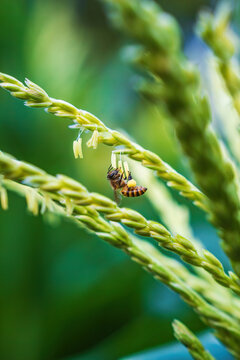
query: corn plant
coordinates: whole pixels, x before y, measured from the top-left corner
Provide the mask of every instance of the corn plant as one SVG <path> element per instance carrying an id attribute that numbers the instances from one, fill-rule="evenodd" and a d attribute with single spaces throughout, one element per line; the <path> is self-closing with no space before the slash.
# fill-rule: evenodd
<path id="1" fill-rule="evenodd" d="M 138 89 L 143 96 L 164 110 L 168 119 L 173 125 L 184 154 L 189 161 L 195 184 L 189 180 L 164 161 L 160 156 L 138 144 L 123 132 L 112 129 L 94 115 L 65 101 L 53 98 L 42 87 L 27 79 L 24 83 L 9 75 L 0 72 L 0 86 L 14 97 L 24 101 L 25 105 L 31 108 L 40 108 L 58 117 L 72 120 L 71 127 L 79 131 L 78 137 L 73 140 L 73 152 L 76 159 L 84 157 L 82 133 L 91 132 L 87 146 L 97 151 L 99 143 L 112 147 L 112 156 L 109 160 L 114 168 L 120 168 L 125 175 L 139 163 L 141 174 L 148 168 L 152 174 L 146 175 L 149 200 L 165 219 L 166 227 L 160 222 L 145 218 L 140 212 L 122 206 L 100 193 L 90 192 L 84 184 L 64 175 L 51 175 L 39 168 L 0 151 L 0 195 L 2 210 L 8 210 L 8 191 L 12 191 L 26 198 L 28 209 L 35 215 L 51 212 L 68 218 L 96 236 L 124 252 L 152 276 L 176 292 L 199 316 L 236 359 L 240 359 L 240 193 L 238 153 L 229 153 L 212 124 L 211 110 L 208 97 L 203 88 L 199 71 L 184 55 L 179 27 L 175 19 L 163 11 L 155 2 L 140 0 L 104 0 L 103 5 L 112 22 L 134 42 L 129 57 L 134 66 L 141 68 L 146 77 L 139 82 Z M 235 52 L 234 38 L 230 28 L 231 8 L 226 3 L 217 9 L 216 14 L 201 13 L 195 30 L 211 49 L 214 54 L 218 73 L 239 119 L 240 113 L 240 78 L 232 59 Z M 221 245 L 232 265 L 232 271 L 226 271 L 218 258 L 194 238 L 184 208 L 176 204 L 166 189 L 161 187 L 157 178 L 163 180 L 167 186 L 202 210 L 210 223 L 217 229 Z M 175 320 L 173 324 L 175 337 L 186 346 L 194 359 L 215 359 L 185 325 Z M 169 215 L 172 210 L 180 220 L 177 231 Z M 238 126 L 232 134 L 236 139 L 240 136 Z M 152 240 L 157 246 L 152 245 L 147 239 Z M 176 254 L 174 260 L 170 253 Z M 231 122 L 231 118 L 222 120 Z"/>

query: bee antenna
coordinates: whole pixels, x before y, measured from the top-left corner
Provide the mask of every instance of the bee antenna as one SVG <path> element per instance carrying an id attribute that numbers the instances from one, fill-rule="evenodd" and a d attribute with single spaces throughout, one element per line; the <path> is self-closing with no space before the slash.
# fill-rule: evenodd
<path id="1" fill-rule="evenodd" d="M 108 169 L 108 173 L 112 168 L 113 170 L 112 164 L 111 164 Z"/>

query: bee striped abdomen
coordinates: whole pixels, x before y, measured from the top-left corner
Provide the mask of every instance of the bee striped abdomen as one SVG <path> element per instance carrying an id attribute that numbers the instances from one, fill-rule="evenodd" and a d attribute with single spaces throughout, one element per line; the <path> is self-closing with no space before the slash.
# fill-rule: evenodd
<path id="1" fill-rule="evenodd" d="M 130 197 L 137 197 L 143 195 L 147 190 L 147 188 L 141 186 L 129 187 L 125 186 L 122 190 L 121 192 L 123 196 Z"/>

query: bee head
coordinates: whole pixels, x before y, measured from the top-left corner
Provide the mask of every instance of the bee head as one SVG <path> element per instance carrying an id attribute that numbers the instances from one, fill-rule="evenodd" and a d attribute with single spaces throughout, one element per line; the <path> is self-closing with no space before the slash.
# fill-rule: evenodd
<path id="1" fill-rule="evenodd" d="M 114 180 L 118 178 L 119 176 L 119 170 L 117 169 L 113 169 L 111 166 L 108 170 L 107 177 L 108 180 Z"/>

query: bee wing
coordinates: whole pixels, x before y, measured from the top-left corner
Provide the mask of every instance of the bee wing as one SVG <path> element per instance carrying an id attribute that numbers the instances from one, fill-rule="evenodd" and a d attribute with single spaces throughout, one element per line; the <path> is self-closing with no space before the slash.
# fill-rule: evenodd
<path id="1" fill-rule="evenodd" d="M 121 201 L 121 197 L 120 193 L 116 190 L 114 188 L 114 200 L 117 204 L 118 205 L 119 205 Z"/>

